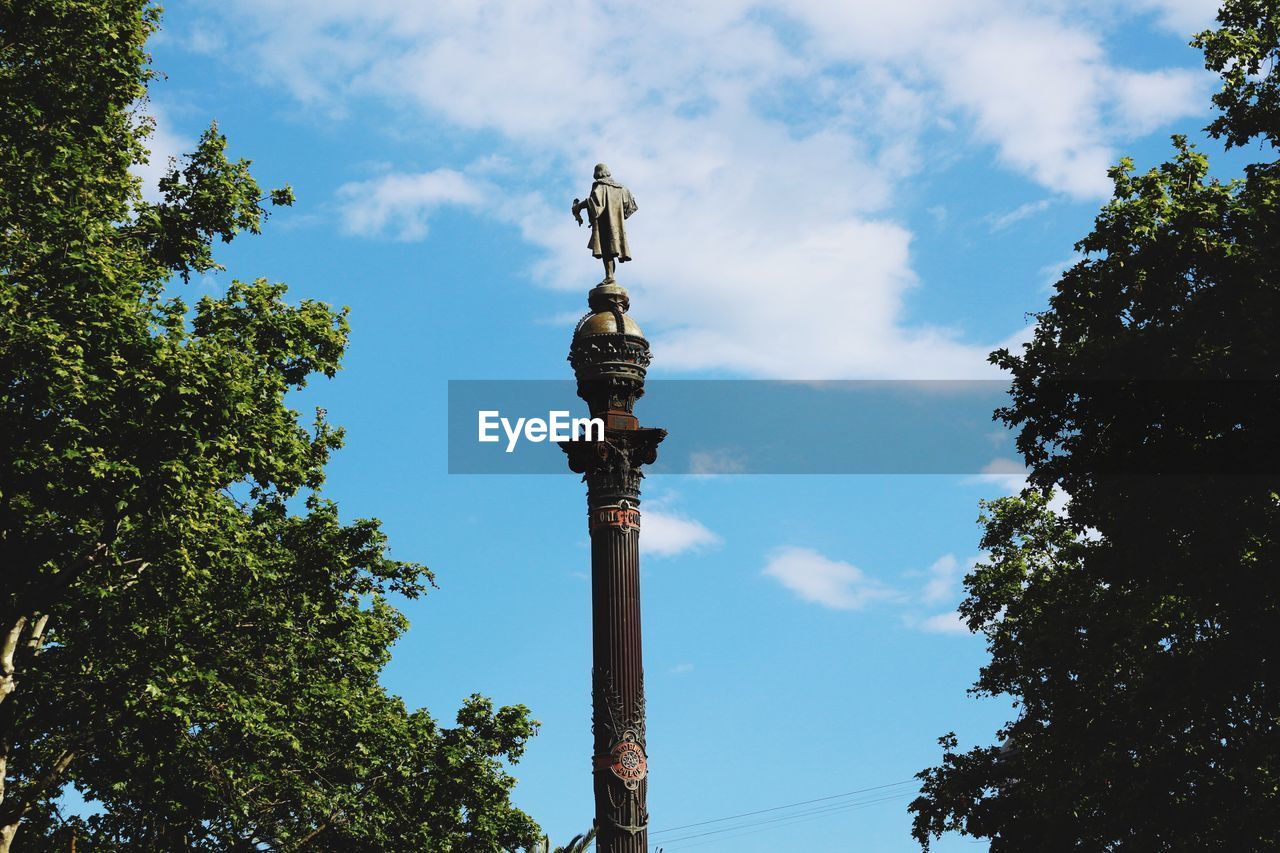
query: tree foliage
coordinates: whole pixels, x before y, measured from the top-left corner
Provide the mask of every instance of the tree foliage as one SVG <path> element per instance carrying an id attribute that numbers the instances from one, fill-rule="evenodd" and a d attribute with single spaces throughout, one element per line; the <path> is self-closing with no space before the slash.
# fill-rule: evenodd
<path id="1" fill-rule="evenodd" d="M 1280 174 L 1271 160 L 1252 165 L 1239 180 L 1211 179 L 1207 158 L 1180 136 L 1172 160 L 1140 175 L 1128 159 L 1111 171 L 1116 191 L 1078 248 L 1086 257 L 1063 276 L 1022 354 L 997 351 L 991 359 L 1012 374 L 1011 404 L 996 414 L 1015 429 L 1033 484 L 1023 495 L 985 503 L 983 545 L 990 557 L 968 576 L 961 612 L 971 629 L 986 635 L 991 656 L 973 690 L 980 695 L 1012 696 L 1021 714 L 1000 731 L 1001 745 L 960 752 L 954 735 L 943 738 L 942 764 L 922 772 L 923 795 L 913 803 L 915 836 L 923 845 L 947 830 L 991 838 L 991 850 L 1259 850 L 1280 847 L 1280 682 L 1274 637 L 1280 618 L 1280 500 L 1275 436 L 1280 433 L 1276 380 L 1280 378 Z M 1213 101 L 1222 112 L 1208 130 L 1234 147 L 1259 139 L 1272 156 L 1280 136 L 1276 67 L 1280 9 L 1273 0 L 1228 0 L 1219 17 L 1220 27 L 1195 39 L 1224 85 Z M 1071 496 L 1067 515 L 1050 512 L 1046 497 L 1056 488 Z"/>
<path id="2" fill-rule="evenodd" d="M 563 845 L 558 845 L 552 849 L 549 837 L 545 837 L 532 849 L 530 853 L 587 853 L 594 845 L 597 832 L 594 826 L 584 833 L 576 835 Z"/>
<path id="3" fill-rule="evenodd" d="M 213 245 L 260 228 L 269 204 L 292 203 L 288 187 L 263 195 L 244 160 L 231 160 L 216 124 L 161 180 L 159 200 L 145 201 L 130 167 L 146 160 L 150 121 L 141 113 L 152 72 L 143 46 L 159 15 L 145 0 L 0 0 L 0 436 L 0 849 L 42 849 L 74 831 L 81 850 L 488 850 L 532 844 L 538 828 L 510 803 L 505 762 L 518 760 L 535 726 L 522 706 L 494 709 L 485 698 L 471 697 L 448 728 L 386 693 L 377 679 L 406 623 L 388 597 L 423 594 L 433 578 L 425 566 L 391 559 L 377 521 L 345 523 L 321 491 L 324 465 L 343 439 L 319 409 L 308 425 L 286 403 L 287 394 L 339 369 L 348 331 L 345 313 L 313 301 L 286 302 L 284 285 L 258 280 L 188 304 L 180 282 L 217 268 Z M 100 804 L 101 813 L 85 819 L 60 815 L 56 798 L 70 784 Z"/>

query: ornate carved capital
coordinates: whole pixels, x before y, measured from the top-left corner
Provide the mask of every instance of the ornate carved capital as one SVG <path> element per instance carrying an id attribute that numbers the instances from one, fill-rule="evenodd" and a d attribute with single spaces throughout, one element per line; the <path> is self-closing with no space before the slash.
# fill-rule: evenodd
<path id="1" fill-rule="evenodd" d="M 612 496 L 638 501 L 640 481 L 643 477 L 642 466 L 656 461 L 658 446 L 667 434 L 665 430 L 654 428 L 637 428 L 628 430 L 606 429 L 604 441 L 575 441 L 561 442 L 560 446 L 567 455 L 570 469 L 576 473 L 582 473 L 589 487 L 589 496 L 593 507 Z"/>

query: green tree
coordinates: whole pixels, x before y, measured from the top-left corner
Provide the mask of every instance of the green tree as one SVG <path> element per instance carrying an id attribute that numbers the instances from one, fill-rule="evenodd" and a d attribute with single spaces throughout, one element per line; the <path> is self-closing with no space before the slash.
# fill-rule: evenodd
<path id="1" fill-rule="evenodd" d="M 1020 714 L 999 732 L 1002 744 L 960 752 L 954 736 L 944 737 L 941 765 L 921 772 L 922 794 L 913 804 L 915 837 L 924 847 L 946 830 L 991 838 L 991 850 L 1259 850 L 1280 847 L 1280 667 L 1274 635 L 1280 622 L 1280 496 L 1277 492 L 1280 358 L 1280 177 L 1274 158 L 1280 136 L 1279 7 L 1274 0 L 1228 0 L 1216 28 L 1194 40 L 1224 84 L 1213 100 L 1221 113 L 1208 130 L 1232 147 L 1258 141 L 1267 157 L 1227 183 L 1209 177 L 1207 158 L 1178 136 L 1173 160 L 1140 175 L 1127 159 L 1111 172 L 1116 192 L 1078 248 L 1086 257 L 1063 276 L 1023 353 L 995 352 L 991 360 L 1012 373 L 1011 403 L 996 414 L 1017 430 L 1033 488 L 985 505 L 983 545 L 990 558 L 968 575 L 961 612 L 971 629 L 986 636 L 991 657 L 973 689 L 976 694 L 1013 697 Z M 1058 488 L 1071 497 L 1067 516 L 1048 511 L 1046 496 Z"/>
<path id="2" fill-rule="evenodd" d="M 552 848 L 550 839 L 546 836 L 532 849 L 531 853 L 586 853 L 593 847 L 597 829 L 594 826 L 586 832 L 575 836 L 564 845 L 559 845 Z"/>
<path id="3" fill-rule="evenodd" d="M 0 564 L 0 849 L 42 849 L 73 832 L 82 850 L 490 850 L 532 844 L 538 827 L 510 803 L 506 762 L 517 760 L 536 725 L 522 706 L 496 709 L 480 696 L 469 699 L 450 728 L 406 707 L 377 683 L 391 645 L 407 626 L 389 596 L 419 596 L 433 580 L 426 567 L 391 559 L 377 521 L 341 522 L 336 505 L 320 496 L 324 464 L 343 439 L 318 410 L 309 426 L 286 403 L 287 392 L 337 371 L 347 339 L 346 314 L 309 300 L 289 305 L 283 284 L 235 282 L 223 297 L 184 301 L 181 280 L 217 268 L 212 245 L 260 228 L 269 204 L 291 204 L 288 187 L 263 195 L 244 161 L 231 160 L 216 125 L 160 182 L 161 200 L 146 202 L 129 167 L 144 161 L 151 124 L 141 113 L 152 72 L 143 46 L 159 15 L 145 0 L 0 0 Z M 86 820 L 59 815 L 56 798 L 70 784 L 100 803 L 103 812 Z"/>

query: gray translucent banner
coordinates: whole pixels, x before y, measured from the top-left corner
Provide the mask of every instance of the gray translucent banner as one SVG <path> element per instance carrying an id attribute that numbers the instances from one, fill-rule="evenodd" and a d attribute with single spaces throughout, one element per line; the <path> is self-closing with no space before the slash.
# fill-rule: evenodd
<path id="1" fill-rule="evenodd" d="M 1018 469 L 1012 433 L 992 419 L 993 409 L 1008 403 L 1008 381 L 869 381 L 650 380 L 635 410 L 642 426 L 663 427 L 670 433 L 659 449 L 658 461 L 647 470 L 655 474 L 939 474 L 1012 473 Z M 567 433 L 571 419 L 588 417 L 573 380 L 453 380 L 449 382 L 448 471 L 454 474 L 531 474 L 568 473 L 565 457 L 550 433 Z M 528 429 L 530 419 L 541 420 L 547 428 Z M 497 440 L 480 441 L 483 412 L 486 437 Z"/>

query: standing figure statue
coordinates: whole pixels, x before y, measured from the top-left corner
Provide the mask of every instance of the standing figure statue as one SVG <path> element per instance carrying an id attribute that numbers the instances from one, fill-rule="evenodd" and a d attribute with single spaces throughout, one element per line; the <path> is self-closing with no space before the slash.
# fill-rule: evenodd
<path id="1" fill-rule="evenodd" d="M 594 257 L 603 259 L 606 283 L 614 282 L 615 261 L 626 262 L 631 258 L 623 221 L 637 210 L 637 205 L 630 191 L 613 179 L 607 166 L 602 163 L 595 165 L 593 187 L 585 200 L 573 199 L 572 212 L 580 227 L 583 223 L 581 212 L 586 209 L 592 231 L 588 245 Z"/>

